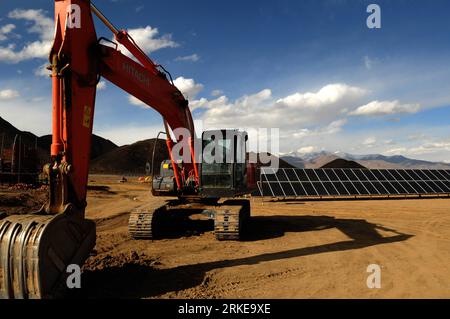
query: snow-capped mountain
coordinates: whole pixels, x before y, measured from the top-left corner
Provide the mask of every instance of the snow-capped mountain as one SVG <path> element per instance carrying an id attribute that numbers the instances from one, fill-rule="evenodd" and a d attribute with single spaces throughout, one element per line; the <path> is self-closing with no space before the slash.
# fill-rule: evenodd
<path id="1" fill-rule="evenodd" d="M 293 152 L 287 153 L 280 156 L 285 161 L 294 166 L 301 168 L 317 168 L 322 166 L 335 159 L 340 158 L 351 161 L 355 161 L 368 168 L 405 168 L 428 169 L 450 169 L 450 165 L 446 163 L 433 162 L 408 158 L 401 155 L 387 156 L 379 154 L 358 155 L 341 152 L 333 152 L 322 151 L 318 152 L 306 153 Z"/>

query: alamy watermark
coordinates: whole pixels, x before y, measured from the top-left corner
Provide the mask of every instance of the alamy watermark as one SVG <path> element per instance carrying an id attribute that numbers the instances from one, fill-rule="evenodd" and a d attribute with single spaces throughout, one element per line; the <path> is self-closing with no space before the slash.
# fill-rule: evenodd
<path id="1" fill-rule="evenodd" d="M 69 289 L 80 289 L 81 287 L 81 269 L 79 265 L 75 264 L 71 264 L 67 266 L 66 272 L 69 274 L 66 280 L 66 284 Z"/>
<path id="2" fill-rule="evenodd" d="M 369 4 L 367 8 L 367 13 L 371 14 L 367 17 L 366 24 L 369 29 L 380 29 L 381 27 L 381 7 L 377 4 Z"/>
<path id="3" fill-rule="evenodd" d="M 366 283 L 368 288 L 371 289 L 380 289 L 381 287 L 381 267 L 377 264 L 371 264 L 367 266 L 366 272 L 371 274 L 367 277 Z"/>
<path id="4" fill-rule="evenodd" d="M 279 166 L 279 159 L 278 157 L 280 146 L 279 128 L 245 128 L 237 130 L 207 130 L 203 132 L 202 138 L 197 138 L 191 139 L 191 132 L 186 128 L 178 128 L 173 130 L 173 136 L 177 142 L 172 149 L 172 157 L 177 162 L 192 163 L 190 140 L 193 140 L 193 145 L 196 162 L 209 164 L 216 163 L 257 163 L 277 170 Z M 195 121 L 195 126 L 201 132 L 203 125 L 202 121 Z"/>

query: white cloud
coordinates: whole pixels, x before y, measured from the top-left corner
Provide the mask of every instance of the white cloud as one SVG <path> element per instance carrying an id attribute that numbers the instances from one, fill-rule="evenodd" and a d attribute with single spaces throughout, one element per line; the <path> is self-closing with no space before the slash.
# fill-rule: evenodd
<path id="1" fill-rule="evenodd" d="M 48 97 L 42 98 L 29 98 L 21 97 L 16 94 L 12 94 L 17 96 L 11 99 L 5 99 L 7 100 L 0 99 L 0 116 L 16 127 L 21 130 L 33 132 L 34 134 L 41 135 L 49 134 L 51 131 L 51 101 Z"/>
<path id="2" fill-rule="evenodd" d="M 327 125 L 325 128 L 321 129 L 318 130 L 319 134 L 335 134 L 341 131 L 343 126 L 346 124 L 347 124 L 347 119 L 339 119 L 337 120 L 336 120 Z"/>
<path id="3" fill-rule="evenodd" d="M 54 32 L 54 23 L 53 19 L 46 16 L 43 10 L 39 9 L 40 10 L 31 9 L 25 10 L 19 9 L 15 9 L 8 14 L 9 18 L 21 20 L 20 19 L 33 22 L 33 23 L 27 32 L 31 33 L 35 33 L 39 35 L 43 40 L 53 40 Z"/>
<path id="4" fill-rule="evenodd" d="M 355 110 L 349 113 L 350 115 L 373 116 L 389 115 L 407 113 L 417 113 L 420 109 L 420 104 L 401 104 L 398 100 L 390 101 L 380 101 L 376 100 L 364 105 L 359 107 Z"/>
<path id="5" fill-rule="evenodd" d="M 315 109 L 326 108 L 331 105 L 341 101 L 347 98 L 353 99 L 362 97 L 368 92 L 361 88 L 349 86 L 345 84 L 331 84 L 323 87 L 316 93 L 296 93 L 281 99 L 277 100 L 278 104 L 299 108 L 309 109 Z"/>
<path id="6" fill-rule="evenodd" d="M 38 34 L 39 40 L 34 41 L 26 44 L 23 48 L 16 50 L 16 44 L 9 44 L 6 46 L 0 46 L 0 61 L 11 63 L 16 63 L 35 58 L 47 58 L 51 48 L 54 31 L 54 24 L 53 20 L 45 15 L 43 10 L 39 10 L 29 9 L 30 10 L 15 9 L 8 14 L 8 17 L 12 19 L 23 20 L 31 22 L 31 27 L 28 28 L 28 32 L 31 33 Z"/>
<path id="7" fill-rule="evenodd" d="M 7 35 L 13 31 L 16 27 L 14 24 L 8 24 L 1 27 L 0 28 L 0 41 L 4 41 L 8 39 Z"/>
<path id="8" fill-rule="evenodd" d="M 3 89 L 5 90 L 0 90 L 0 100 L 11 100 L 19 97 L 20 95 L 18 91 L 10 89 Z"/>
<path id="9" fill-rule="evenodd" d="M 411 148 L 407 150 L 406 151 L 407 154 L 413 154 L 417 155 L 435 153 L 435 152 L 450 151 L 450 141 L 440 141 L 436 142 L 431 142 L 420 145 L 416 147 Z"/>
<path id="10" fill-rule="evenodd" d="M 215 127 L 246 127 L 250 126 L 261 127 L 278 127 L 284 130 L 298 130 L 307 126 L 321 126 L 330 124 L 342 116 L 341 110 L 346 107 L 356 107 L 367 92 L 364 89 L 343 84 L 330 84 L 315 92 L 308 92 L 304 93 L 298 92 L 280 99 L 274 99 L 270 89 L 266 89 L 251 95 L 245 95 L 232 102 L 224 95 L 212 100 L 204 98 L 191 102 L 190 105 L 194 108 L 205 109 L 202 117 L 208 125 Z M 338 120 L 334 125 L 338 128 L 343 125 L 345 120 Z M 334 130 L 331 125 L 328 130 Z"/>
<path id="11" fill-rule="evenodd" d="M 184 56 L 180 56 L 176 58 L 175 57 L 175 61 L 187 61 L 196 62 L 200 60 L 200 57 L 196 54 L 191 54 L 193 55 Z"/>
<path id="12" fill-rule="evenodd" d="M 196 95 L 203 90 L 204 86 L 200 83 L 196 83 L 193 79 L 183 78 L 185 77 L 178 77 L 178 78 L 174 80 L 174 85 L 189 99 L 195 99 Z"/>
<path id="13" fill-rule="evenodd" d="M 193 110 L 204 108 L 212 108 L 219 107 L 228 103 L 228 98 L 225 96 L 221 96 L 213 100 L 209 100 L 205 98 L 202 98 L 198 100 L 194 100 L 189 103 L 189 106 L 192 112 Z"/>
<path id="14" fill-rule="evenodd" d="M 105 81 L 100 81 L 97 85 L 97 90 L 100 90 L 98 91 L 106 89 L 107 85 Z"/>
<path id="15" fill-rule="evenodd" d="M 139 106 L 143 108 L 147 108 L 147 105 L 143 102 L 135 97 L 131 95 L 129 95 L 128 98 L 129 103 L 133 105 Z"/>
<path id="16" fill-rule="evenodd" d="M 152 28 L 151 26 L 147 26 L 142 28 L 129 29 L 128 32 L 129 34 L 141 49 L 148 54 L 161 49 L 166 48 L 172 48 L 177 47 L 180 45 L 173 41 L 171 34 L 166 34 L 159 37 L 159 32 L 157 28 Z M 119 45 L 120 50 L 125 54 L 132 57 L 131 53 L 123 46 Z"/>
<path id="17" fill-rule="evenodd" d="M 375 60 L 371 59 L 368 55 L 364 56 L 364 64 L 366 68 L 366 69 L 371 70 L 374 64 L 375 64 Z"/>
<path id="18" fill-rule="evenodd" d="M 297 153 L 302 154 L 308 154 L 316 152 L 318 150 L 316 146 L 304 146 L 306 147 L 302 147 L 297 150 Z"/>
<path id="19" fill-rule="evenodd" d="M 216 97 L 217 97 L 223 94 L 224 92 L 222 90 L 216 89 L 217 90 L 213 90 L 210 94 L 211 96 Z"/>
<path id="20" fill-rule="evenodd" d="M 33 23 L 27 32 L 38 34 L 39 38 L 38 40 L 25 44 L 21 49 L 17 49 L 15 44 L 11 43 L 6 46 L 0 46 L 0 61 L 11 63 L 16 63 L 35 58 L 47 58 L 51 48 L 54 34 L 54 20 L 46 16 L 43 10 L 28 9 L 28 10 L 16 9 L 9 13 L 8 17 L 12 19 L 23 20 Z M 160 49 L 170 47 L 175 47 L 179 46 L 172 38 L 170 34 L 159 36 L 159 32 L 157 28 L 152 28 L 150 25 L 142 28 L 129 29 L 128 32 L 142 50 L 147 53 L 151 53 Z M 11 24 L 0 28 L 0 39 L 2 39 L 3 31 L 11 32 Z M 119 44 L 119 48 L 126 54 L 131 57 L 131 55 L 125 47 Z"/>
<path id="21" fill-rule="evenodd" d="M 301 128 L 303 129 L 295 130 L 297 131 L 287 133 L 286 138 L 289 138 L 289 135 L 296 139 L 299 139 L 307 137 L 314 135 L 314 133 L 310 130 L 306 128 Z"/>
<path id="22" fill-rule="evenodd" d="M 375 137 L 369 137 L 365 139 L 362 143 L 363 145 L 367 147 L 371 147 L 374 146 L 377 141 Z"/>
<path id="23" fill-rule="evenodd" d="M 158 132 L 163 130 L 162 124 L 159 126 L 142 126 L 130 124 L 126 124 L 128 125 L 117 127 L 104 127 L 96 128 L 94 125 L 94 133 L 98 135 L 108 139 L 120 146 L 130 144 L 143 140 L 152 138 L 156 138 Z"/>
<path id="24" fill-rule="evenodd" d="M 327 125 L 318 127 L 314 129 L 302 128 L 298 130 L 288 131 L 286 132 L 285 137 L 288 138 L 291 136 L 297 139 L 314 137 L 318 138 L 322 138 L 327 135 L 332 135 L 341 132 L 344 125 L 347 123 L 347 119 L 339 119 L 332 122 Z"/>
<path id="25" fill-rule="evenodd" d="M 34 75 L 40 77 L 49 77 L 49 76 L 51 73 L 52 72 L 47 69 L 47 63 L 45 63 L 34 70 Z"/>

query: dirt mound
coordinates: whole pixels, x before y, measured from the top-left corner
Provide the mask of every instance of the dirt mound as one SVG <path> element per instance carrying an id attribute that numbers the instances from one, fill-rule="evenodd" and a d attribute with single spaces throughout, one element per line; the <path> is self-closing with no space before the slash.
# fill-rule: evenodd
<path id="1" fill-rule="evenodd" d="M 367 168 L 354 161 L 345 160 L 345 159 L 338 158 L 322 166 L 321 168 Z"/>
<path id="2" fill-rule="evenodd" d="M 131 265 L 136 265 L 152 267 L 154 265 L 158 263 L 158 262 L 150 258 L 143 253 L 138 253 L 133 250 L 128 253 L 122 253 L 114 256 L 107 254 L 99 258 L 89 258 L 83 267 L 83 271 L 93 271 L 102 270 L 107 268 L 120 267 L 125 267 Z"/>
<path id="3" fill-rule="evenodd" d="M 28 189 L 13 190 L 5 189 L 0 189 L 0 212 L 3 212 L 9 215 L 16 214 L 28 214 L 39 210 L 46 201 L 48 196 L 45 188 L 32 189 L 28 188 Z"/>
<path id="4" fill-rule="evenodd" d="M 94 256 L 88 259 L 83 268 L 83 285 L 81 290 L 73 292 L 72 298 L 88 299 L 95 298 L 136 298 L 142 295 L 141 290 L 145 290 L 152 286 L 150 282 L 155 281 L 155 277 L 159 273 L 155 270 L 155 266 L 160 264 L 157 260 L 153 259 L 142 253 L 132 250 L 128 253 L 112 254 L 107 254 L 103 256 Z M 151 281 L 146 279 L 150 275 Z"/>
<path id="5" fill-rule="evenodd" d="M 92 161 L 90 170 L 92 173 L 109 174 L 124 174 L 128 173 L 135 174 L 145 174 L 147 162 L 151 164 L 152 154 L 154 143 L 156 143 L 155 158 L 154 172 L 159 172 L 159 166 L 161 162 L 169 157 L 165 141 L 161 139 L 147 139 L 149 140 L 140 141 L 130 145 L 126 145 L 115 149 L 97 158 Z"/>

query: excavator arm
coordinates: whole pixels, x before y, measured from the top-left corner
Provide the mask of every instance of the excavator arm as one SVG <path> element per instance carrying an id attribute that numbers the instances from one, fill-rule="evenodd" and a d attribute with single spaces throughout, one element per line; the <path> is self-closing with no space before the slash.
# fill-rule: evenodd
<path id="1" fill-rule="evenodd" d="M 77 170 L 70 175 L 69 180 L 75 195 L 70 201 L 82 204 L 86 196 L 86 189 L 96 90 L 96 86 L 100 75 L 159 112 L 172 130 L 183 128 L 189 131 L 188 142 L 192 160 L 184 164 L 184 173 L 176 171 L 175 176 L 179 191 L 184 187 L 182 182 L 191 173 L 198 182 L 198 175 L 193 145 L 194 125 L 187 101 L 181 93 L 158 67 L 137 45 L 126 31 L 118 31 L 89 0 L 55 0 L 55 16 L 56 26 L 55 39 L 51 52 L 53 91 L 53 137 L 51 154 L 53 159 L 66 163 Z M 97 38 L 92 13 L 93 11 L 112 31 L 117 42 L 123 45 L 131 53 L 135 60 L 125 55 L 117 49 L 117 44 L 111 43 L 113 47 L 102 44 Z M 168 133 L 167 142 L 170 152 L 174 144 Z M 178 165 L 172 165 L 176 170 Z"/>
<path id="2" fill-rule="evenodd" d="M 64 288 L 67 266 L 71 264 L 82 265 L 95 245 L 95 224 L 85 218 L 87 184 L 96 92 L 96 86 L 101 76 L 156 110 L 163 116 L 167 134 L 167 143 L 173 166 L 178 189 L 181 193 L 190 179 L 198 187 L 198 173 L 193 144 L 195 133 L 191 114 L 186 99 L 161 70 L 137 45 L 127 33 L 116 29 L 89 0 L 55 0 L 55 38 L 50 54 L 52 76 L 52 130 L 51 163 L 44 168 L 49 178 L 49 200 L 40 211 L 29 215 L 0 217 L 0 298 L 38 298 L 55 297 Z M 131 53 L 132 59 L 119 51 L 115 43 L 105 44 L 96 35 L 92 12 L 104 22 L 113 33 L 116 41 L 124 46 Z M 188 142 L 191 161 L 184 162 L 180 172 L 171 151 L 175 142 Z M 170 136 L 169 127 L 173 130 L 180 128 L 188 129 L 189 134 L 174 142 Z"/>
<path id="3" fill-rule="evenodd" d="M 150 70 L 126 56 L 116 49 L 99 43 L 98 47 L 100 55 L 100 74 L 105 78 L 133 96 L 152 107 L 160 113 L 164 119 L 166 129 L 167 145 L 171 159 L 178 190 L 182 190 L 185 185 L 189 175 L 195 176 L 194 182 L 198 184 L 198 174 L 194 150 L 194 138 L 195 134 L 192 116 L 188 107 L 188 103 L 180 92 L 172 83 L 167 80 L 165 73 L 159 71 L 155 74 Z M 183 163 L 184 171 L 179 173 L 175 158 L 172 155 L 173 142 L 168 131 L 167 123 L 172 130 L 181 129 L 186 129 L 189 135 L 187 141 L 190 154 L 189 161 Z M 176 142 L 184 142 L 180 140 Z"/>

